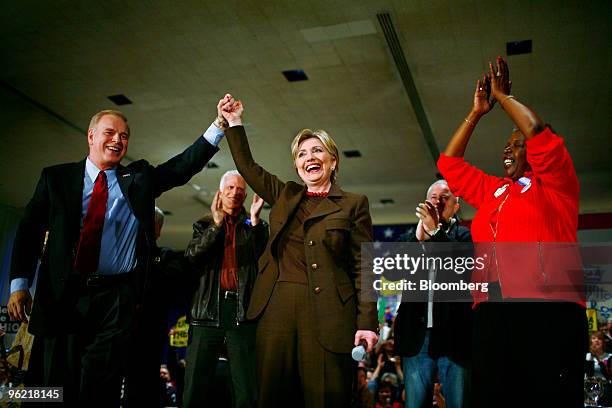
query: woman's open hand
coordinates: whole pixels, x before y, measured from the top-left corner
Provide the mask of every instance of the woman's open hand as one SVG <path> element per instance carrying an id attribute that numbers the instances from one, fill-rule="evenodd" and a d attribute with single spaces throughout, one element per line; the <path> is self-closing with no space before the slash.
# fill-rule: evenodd
<path id="1" fill-rule="evenodd" d="M 474 105 L 472 111 L 478 115 L 481 116 L 489 112 L 493 107 L 495 103 L 495 99 L 491 97 L 491 89 L 490 80 L 486 74 L 482 79 L 477 80 L 476 85 L 474 96 Z"/>
<path id="2" fill-rule="evenodd" d="M 490 95 L 498 101 L 510 94 L 512 82 L 509 79 L 509 69 L 505 60 L 501 57 L 497 57 L 496 63 L 496 67 L 494 70 L 493 64 L 489 62 L 489 73 L 487 74 L 487 78 L 490 84 Z"/>

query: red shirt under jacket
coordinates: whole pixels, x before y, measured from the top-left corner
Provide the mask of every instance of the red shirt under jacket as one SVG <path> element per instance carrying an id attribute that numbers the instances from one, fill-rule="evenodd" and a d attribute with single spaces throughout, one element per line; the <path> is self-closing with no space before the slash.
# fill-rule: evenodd
<path id="1" fill-rule="evenodd" d="M 583 273 L 577 245 L 577 235 L 579 196 L 579 184 L 571 158 L 561 138 L 547 128 L 542 132 L 526 142 L 526 156 L 532 170 L 523 175 L 529 179 L 527 188 L 524 179 L 519 183 L 506 178 L 492 176 L 465 162 L 463 158 L 451 157 L 441 154 L 437 164 L 440 171 L 447 181 L 452 192 L 477 209 L 471 225 L 472 238 L 476 246 L 476 256 L 486 256 L 486 267 L 481 270 L 473 269 L 473 280 L 480 282 L 500 282 L 503 298 L 531 298 L 574 301 L 583 304 L 582 297 Z M 473 292 L 476 303 L 487 300 L 487 293 Z"/>

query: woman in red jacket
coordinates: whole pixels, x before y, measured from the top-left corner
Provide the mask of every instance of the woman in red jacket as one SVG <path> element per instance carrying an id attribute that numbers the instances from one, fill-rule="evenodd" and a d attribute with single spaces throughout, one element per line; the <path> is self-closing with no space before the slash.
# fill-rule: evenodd
<path id="1" fill-rule="evenodd" d="M 581 291 L 582 275 L 580 260 L 576 255 L 579 185 L 572 161 L 562 139 L 545 126 L 538 116 L 511 94 L 508 65 L 498 56 L 496 68 L 490 63 L 489 72 L 477 82 L 472 109 L 456 131 L 438 162 L 438 167 L 452 191 L 477 209 L 470 230 L 479 255 L 487 259 L 485 268 L 473 271 L 473 279 L 489 283 L 489 292 L 474 292 L 475 303 L 472 406 L 552 406 L 577 407 L 583 404 L 582 380 L 587 328 Z M 491 176 L 465 162 L 463 158 L 470 137 L 479 120 L 492 109 L 497 101 L 516 126 L 503 150 L 501 158 L 505 177 Z M 534 335 L 545 332 L 558 334 L 553 341 L 546 339 L 546 355 L 534 341 Z"/>

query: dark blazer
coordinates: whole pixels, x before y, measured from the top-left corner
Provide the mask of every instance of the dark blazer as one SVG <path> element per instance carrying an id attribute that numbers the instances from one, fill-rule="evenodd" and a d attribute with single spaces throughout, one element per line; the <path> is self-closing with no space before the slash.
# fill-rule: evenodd
<path id="1" fill-rule="evenodd" d="M 45 232 L 49 231 L 47 250 L 39 270 L 37 286 L 29 328 L 30 333 L 37 335 L 49 335 L 63 332 L 72 325 L 65 312 L 73 309 L 77 295 L 72 285 L 79 280 L 72 266 L 80 231 L 85 160 L 75 163 L 61 164 L 43 169 L 34 194 L 27 206 L 17 231 L 14 245 L 10 278 L 27 278 L 32 284 Z M 118 165 L 117 176 L 119 185 L 139 223 L 137 250 L 137 266 L 134 278 L 140 303 L 146 304 L 148 290 L 154 277 L 149 273 L 155 243 L 154 236 L 154 212 L 155 198 L 173 187 L 185 184 L 194 174 L 198 173 L 218 150 L 200 136 L 193 144 L 180 154 L 155 168 L 143 159 L 124 166 Z"/>
<path id="2" fill-rule="evenodd" d="M 326 349 L 333 352 L 350 352 L 353 346 L 355 331 L 359 329 L 377 331 L 378 325 L 375 301 L 368 302 L 361 297 L 361 242 L 372 242 L 372 227 L 368 201 L 365 196 L 346 192 L 334 184 L 327 195 L 304 222 L 304 249 L 308 267 L 307 271 L 310 299 L 318 324 L 319 342 Z M 247 315 L 251 319 L 257 319 L 267 306 L 279 275 L 277 248 L 279 235 L 287 224 L 305 193 L 306 187 L 295 182 L 283 182 L 254 162 L 243 126 L 237 126 L 227 129 L 226 135 L 232 155 L 238 170 L 256 193 L 272 206 L 269 217 L 270 235 L 267 246 L 259 262 L 259 275 L 255 283 Z"/>
<path id="3" fill-rule="evenodd" d="M 209 326 L 218 327 L 220 322 L 219 317 L 220 282 L 225 247 L 226 223 L 220 227 L 216 226 L 211 215 L 207 215 L 193 225 L 193 237 L 186 249 L 185 254 L 194 267 L 199 276 L 199 285 L 194 295 L 191 308 L 190 323 L 199 326 Z M 238 301 L 236 317 L 238 323 L 246 320 L 246 312 L 255 280 L 257 276 L 257 261 L 262 254 L 268 240 L 268 225 L 263 219 L 255 227 L 247 222 L 247 214 L 243 207 L 236 221 L 235 239 L 238 285 Z"/>
<path id="4" fill-rule="evenodd" d="M 456 363 L 464 365 L 468 363 L 470 354 L 472 327 L 471 297 L 466 291 L 466 299 L 460 302 L 434 301 L 433 314 L 433 327 L 431 331 L 428 354 L 433 358 L 444 356 L 448 357 Z M 396 350 L 402 357 L 411 357 L 418 354 L 423 344 L 427 327 L 427 311 L 426 292 L 424 292 L 423 302 L 408 302 L 403 299 L 394 322 L 394 341 Z M 472 239 L 469 229 L 454 223 L 447 234 L 443 229 L 434 235 L 428 243 L 429 247 L 435 250 L 435 242 L 456 242 L 471 243 Z M 409 242 L 418 242 L 415 235 L 414 230 L 401 236 L 398 241 Z M 466 273 L 457 277 L 465 280 L 470 281 L 470 273 Z M 413 296 L 411 293 L 405 297 Z M 422 278 L 427 279 L 426 274 Z"/>

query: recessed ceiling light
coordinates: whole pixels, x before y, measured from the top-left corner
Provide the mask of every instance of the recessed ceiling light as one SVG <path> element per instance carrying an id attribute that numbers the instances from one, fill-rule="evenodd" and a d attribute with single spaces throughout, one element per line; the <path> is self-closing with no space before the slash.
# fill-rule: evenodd
<path id="1" fill-rule="evenodd" d="M 511 55 L 528 54 L 532 52 L 532 40 L 523 40 L 517 41 L 507 42 L 506 47 L 506 52 L 509 57 Z"/>
<path id="2" fill-rule="evenodd" d="M 119 106 L 132 104 L 132 101 L 128 99 L 125 95 L 121 94 L 116 95 L 108 96 L 108 99 L 112 101 L 114 103 Z"/>
<path id="3" fill-rule="evenodd" d="M 303 81 L 308 80 L 307 76 L 303 70 L 288 70 L 282 72 L 286 79 L 290 82 Z"/>
<path id="4" fill-rule="evenodd" d="M 343 152 L 343 153 L 346 158 L 353 158 L 360 157 L 362 156 L 359 150 L 347 150 Z"/>

